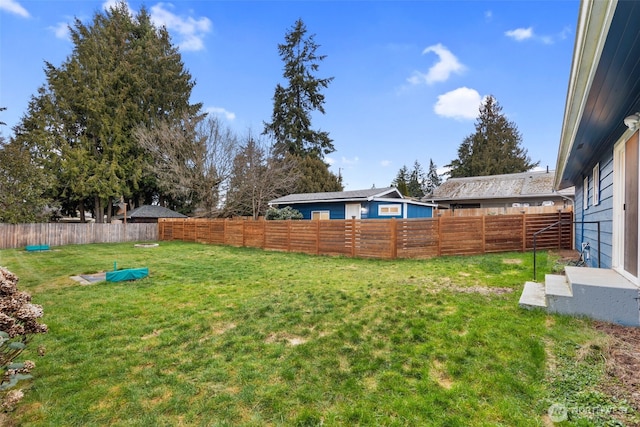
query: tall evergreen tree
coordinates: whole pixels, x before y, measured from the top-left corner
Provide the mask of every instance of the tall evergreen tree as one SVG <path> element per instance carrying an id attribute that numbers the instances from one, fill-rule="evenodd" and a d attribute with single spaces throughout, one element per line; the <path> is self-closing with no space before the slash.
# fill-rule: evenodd
<path id="1" fill-rule="evenodd" d="M 408 184 L 410 177 L 409 171 L 405 164 L 403 165 L 398 172 L 391 185 L 397 188 L 400 193 L 404 196 L 409 196 Z"/>
<path id="2" fill-rule="evenodd" d="M 452 161 L 449 167 L 451 167 L 450 177 L 459 177 L 482 176 L 523 172 L 531 169 L 539 164 L 539 162 L 532 162 L 525 149 L 521 146 L 522 137 L 515 124 L 507 119 L 502 113 L 502 108 L 493 96 L 488 96 L 480 107 L 475 126 L 475 133 L 466 137 L 458 148 L 458 158 Z"/>
<path id="3" fill-rule="evenodd" d="M 287 86 L 277 85 L 273 96 L 274 106 L 271 122 L 265 123 L 263 134 L 268 135 L 273 139 L 276 153 L 282 155 L 286 153 L 301 157 L 312 155 L 321 158 L 335 150 L 327 131 L 313 130 L 311 123 L 311 112 L 318 111 L 324 115 L 325 96 L 320 92 L 327 87 L 334 77 L 324 78 L 316 77 L 320 62 L 324 60 L 326 56 L 316 54 L 319 45 L 315 44 L 314 35 L 307 36 L 307 28 L 300 18 L 285 35 L 285 43 L 278 45 L 279 54 L 284 63 L 284 71 L 283 75 L 287 82 Z"/>
<path id="4" fill-rule="evenodd" d="M 415 159 L 413 167 L 409 176 L 409 181 L 407 185 L 408 196 L 414 198 L 421 198 L 425 195 L 425 191 L 424 191 L 426 179 L 424 171 L 420 163 Z"/>
<path id="5" fill-rule="evenodd" d="M 286 157 L 290 157 L 295 164 L 296 169 L 301 173 L 294 190 L 297 193 L 329 192 L 340 191 L 344 189 L 341 176 L 338 176 L 329 170 L 329 165 L 323 160 L 316 156 L 306 156 L 302 157 L 298 156 L 287 155 Z"/>
<path id="6" fill-rule="evenodd" d="M 48 150 L 46 157 L 50 167 L 56 171 L 59 181 L 60 197 L 80 203 L 88 199 L 93 200 L 96 221 L 101 221 L 106 207 L 111 205 L 111 201 L 123 196 L 137 204 L 161 198 L 158 184 L 154 176 L 145 175 L 143 164 L 152 160 L 138 145 L 132 135 L 133 130 L 140 124 L 150 126 L 165 120 L 180 121 L 184 113 L 197 116 L 202 104 L 190 104 L 189 100 L 194 83 L 185 69 L 178 51 L 172 44 L 165 28 L 156 29 L 144 7 L 134 18 L 125 3 L 120 3 L 106 11 L 95 15 L 89 26 L 77 19 L 70 31 L 74 46 L 72 54 L 58 67 L 46 62 L 45 70 L 47 82 L 32 100 L 28 114 L 17 128 L 16 136 L 31 144 L 37 144 L 41 150 Z"/>
<path id="7" fill-rule="evenodd" d="M 0 134 L 0 223 L 25 223 L 46 221 L 52 216 L 52 204 L 47 195 L 51 181 L 47 179 L 46 172 L 31 161 L 31 155 L 28 148 L 13 140 L 7 141 Z"/>
<path id="8" fill-rule="evenodd" d="M 431 194 L 436 188 L 440 186 L 442 182 L 442 178 L 437 171 L 437 167 L 431 158 L 430 163 L 426 178 L 425 185 L 425 194 Z"/>

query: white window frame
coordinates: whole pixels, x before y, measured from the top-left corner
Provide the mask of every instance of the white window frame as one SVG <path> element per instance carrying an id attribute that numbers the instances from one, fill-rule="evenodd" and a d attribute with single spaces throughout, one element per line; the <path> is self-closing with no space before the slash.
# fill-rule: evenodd
<path id="1" fill-rule="evenodd" d="M 583 183 L 583 210 L 587 210 L 589 206 L 588 196 L 589 188 L 588 182 L 589 184 L 589 177 L 585 176 Z"/>
<path id="2" fill-rule="evenodd" d="M 311 214 L 311 219 L 314 220 L 329 220 L 330 218 L 330 211 L 326 210 L 318 211 L 320 210 L 316 211 L 312 211 Z M 316 216 L 316 218 L 313 217 Z"/>
<path id="3" fill-rule="evenodd" d="M 600 166 L 598 162 L 593 168 L 592 183 L 592 192 L 593 190 L 592 202 L 593 206 L 597 206 L 599 204 L 600 180 Z"/>
<path id="4" fill-rule="evenodd" d="M 398 216 L 402 214 L 402 205 L 400 204 L 385 204 L 383 205 L 378 205 L 378 216 Z"/>

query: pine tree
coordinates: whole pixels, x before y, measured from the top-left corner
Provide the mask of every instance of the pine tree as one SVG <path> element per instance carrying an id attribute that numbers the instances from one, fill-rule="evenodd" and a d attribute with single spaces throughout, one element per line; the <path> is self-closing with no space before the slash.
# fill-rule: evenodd
<path id="1" fill-rule="evenodd" d="M 420 163 L 416 159 L 414 162 L 413 168 L 409 176 L 409 180 L 407 186 L 408 196 L 414 198 L 422 198 L 425 193 L 424 189 L 426 180 L 425 174 Z"/>
<path id="2" fill-rule="evenodd" d="M 441 177 L 437 171 L 437 167 L 431 158 L 430 160 L 429 170 L 427 173 L 425 184 L 425 194 L 427 195 L 432 193 L 435 189 L 441 185 L 442 181 Z"/>
<path id="3" fill-rule="evenodd" d="M 335 150 L 327 131 L 313 130 L 311 124 L 311 112 L 318 111 L 324 115 L 325 96 L 321 93 L 321 89 L 326 89 L 333 78 L 318 78 L 313 74 L 318 71 L 320 62 L 324 60 L 326 56 L 316 54 L 319 45 L 314 42 L 314 35 L 307 36 L 307 28 L 300 18 L 285 35 L 285 43 L 278 45 L 279 54 L 284 63 L 284 77 L 287 81 L 287 86 L 277 85 L 273 96 L 274 106 L 271 123 L 265 123 L 263 134 L 268 135 L 274 140 L 275 152 L 281 155 L 285 153 L 301 157 L 312 155 L 321 158 Z"/>
<path id="4" fill-rule="evenodd" d="M 522 137 L 514 123 L 508 120 L 502 113 L 502 108 L 493 96 L 489 96 L 481 106 L 475 126 L 476 132 L 466 137 L 458 148 L 458 158 L 454 160 L 447 166 L 451 167 L 450 177 L 461 177 L 482 176 L 523 172 L 531 169 L 539 164 L 539 162 L 532 162 L 525 149 L 521 147 Z"/>
<path id="5" fill-rule="evenodd" d="M 74 48 L 68 58 L 58 68 L 47 62 L 45 69 L 47 82 L 33 98 L 27 115 L 18 127 L 21 140 L 37 144 L 48 153 L 44 155 L 48 167 L 56 171 L 59 191 L 58 198 L 81 204 L 88 199 L 93 200 L 96 221 L 101 222 L 106 207 L 111 205 L 111 201 L 123 196 L 136 204 L 162 198 L 156 176 L 144 174 L 144 164 L 153 161 L 138 145 L 132 135 L 133 130 L 142 124 L 151 127 L 163 120 L 172 120 L 178 123 L 184 113 L 197 116 L 202 104 L 190 104 L 191 90 L 195 84 L 183 66 L 178 49 L 172 46 L 166 28 L 156 29 L 144 7 L 134 18 L 125 3 L 120 3 L 105 12 L 96 14 L 89 26 L 77 19 L 70 30 Z"/>
<path id="6" fill-rule="evenodd" d="M 400 193 L 404 196 L 408 196 L 409 194 L 408 186 L 409 178 L 409 172 L 407 166 L 403 165 L 398 172 L 396 176 L 391 184 L 392 186 L 397 188 Z"/>
<path id="7" fill-rule="evenodd" d="M 302 157 L 287 155 L 292 158 L 300 175 L 299 179 L 295 187 L 295 193 L 333 192 L 338 191 L 343 191 L 342 178 L 329 170 L 329 166 L 325 161 L 318 157 L 314 156 L 308 156 Z"/>

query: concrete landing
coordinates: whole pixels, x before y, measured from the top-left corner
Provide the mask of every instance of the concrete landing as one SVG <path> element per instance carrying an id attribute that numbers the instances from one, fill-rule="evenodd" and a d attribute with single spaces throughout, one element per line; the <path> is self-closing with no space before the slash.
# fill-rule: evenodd
<path id="1" fill-rule="evenodd" d="M 546 275 L 544 284 L 532 282 L 526 282 L 519 302 L 521 308 L 545 308 L 548 312 L 553 313 L 582 316 L 627 326 L 640 326 L 640 288 L 612 269 L 603 269 L 584 267 L 565 267 L 565 275 Z"/>

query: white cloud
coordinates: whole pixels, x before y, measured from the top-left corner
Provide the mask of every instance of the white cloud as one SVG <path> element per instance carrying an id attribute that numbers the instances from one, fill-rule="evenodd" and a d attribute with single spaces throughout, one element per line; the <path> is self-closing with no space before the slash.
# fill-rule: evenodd
<path id="1" fill-rule="evenodd" d="M 171 10 L 174 5 L 167 3 L 159 3 L 151 7 L 150 12 L 151 18 L 155 25 L 160 26 L 164 26 L 177 36 L 178 44 L 179 48 L 184 51 L 198 51 L 204 49 L 204 43 L 203 39 L 206 33 L 210 32 L 212 27 L 211 21 L 206 16 L 198 19 L 189 16 L 185 17 L 174 14 Z"/>
<path id="2" fill-rule="evenodd" d="M 336 160 L 333 158 L 325 155 L 324 160 L 327 164 L 331 166 L 331 165 L 335 164 Z"/>
<path id="3" fill-rule="evenodd" d="M 383 167 L 387 167 L 391 165 L 393 163 L 389 160 L 382 160 L 380 163 L 381 166 Z"/>
<path id="4" fill-rule="evenodd" d="M 491 10 L 487 10 L 486 12 L 485 10 L 484 16 L 487 21 L 491 21 L 493 17 L 493 12 Z"/>
<path id="5" fill-rule="evenodd" d="M 484 98 L 475 90 L 466 87 L 462 87 L 438 96 L 438 100 L 434 106 L 434 112 L 440 116 L 462 120 L 475 119 L 479 113 L 479 108 Z"/>
<path id="6" fill-rule="evenodd" d="M 69 29 L 68 23 L 64 22 L 60 22 L 55 25 L 56 26 L 51 26 L 47 28 L 52 31 L 57 39 L 69 39 L 70 32 Z"/>
<path id="7" fill-rule="evenodd" d="M 456 56 L 449 51 L 446 47 L 441 44 L 437 44 L 425 48 L 422 53 L 423 55 L 429 53 L 434 52 L 440 59 L 430 68 L 426 74 L 418 71 L 414 71 L 413 75 L 406 80 L 411 84 L 416 85 L 422 83 L 432 84 L 438 82 L 443 82 L 447 80 L 452 73 L 460 74 L 465 70 L 465 66 L 459 62 Z"/>
<path id="8" fill-rule="evenodd" d="M 29 18 L 30 16 L 29 12 L 21 5 L 17 1 L 13 0 L 0 0 L 0 9 L 20 16 L 25 18 Z"/>
<path id="9" fill-rule="evenodd" d="M 549 45 L 553 44 L 557 41 L 563 40 L 567 39 L 571 32 L 570 28 L 566 27 L 558 33 L 553 35 L 537 35 L 532 26 L 527 28 L 520 28 L 504 32 L 505 36 L 509 37 L 518 42 L 521 42 L 527 40 L 533 40 L 545 44 Z"/>
<path id="10" fill-rule="evenodd" d="M 355 165 L 359 163 L 359 157 L 355 156 L 353 159 L 349 159 L 345 157 L 343 157 L 341 158 L 342 164 L 349 165 Z"/>
<path id="11" fill-rule="evenodd" d="M 206 109 L 206 112 L 213 115 L 223 116 L 226 120 L 231 121 L 235 120 L 236 116 L 235 113 L 227 111 L 226 109 L 219 107 L 210 107 Z"/>
<path id="12" fill-rule="evenodd" d="M 508 37 L 513 39 L 517 41 L 523 41 L 534 37 L 534 32 L 532 27 L 527 28 L 520 28 L 513 30 L 506 31 L 505 34 Z"/>

